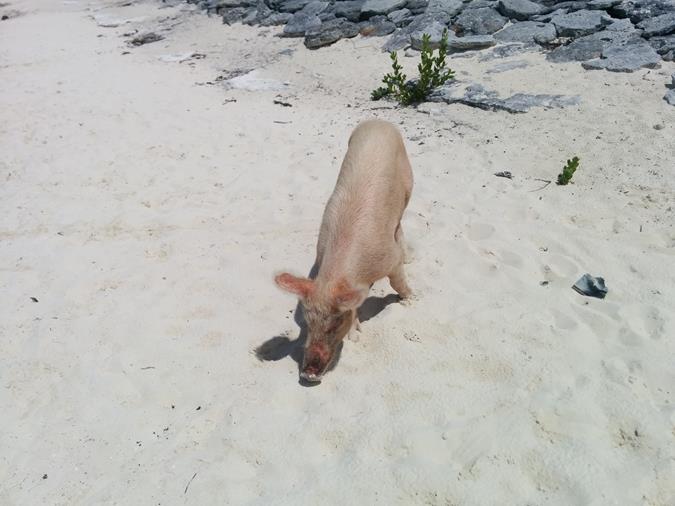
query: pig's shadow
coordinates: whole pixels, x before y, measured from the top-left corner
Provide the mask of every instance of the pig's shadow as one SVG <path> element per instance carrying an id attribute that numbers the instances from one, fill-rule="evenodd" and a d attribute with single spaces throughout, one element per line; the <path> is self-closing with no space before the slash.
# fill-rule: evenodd
<path id="1" fill-rule="evenodd" d="M 303 313 L 302 305 L 298 302 L 294 312 L 294 320 L 300 329 L 299 337 L 293 341 L 287 335 L 277 335 L 267 340 L 255 349 L 255 356 L 262 361 L 277 361 L 289 356 L 297 363 L 299 373 L 302 365 L 304 347 L 307 337 L 307 325 Z M 372 296 L 367 298 L 358 310 L 359 319 L 361 323 L 366 322 L 380 313 L 390 304 L 401 301 L 397 294 L 390 294 L 384 297 L 378 297 Z M 342 348 L 341 344 L 337 351 L 336 357 L 326 372 L 334 369 L 339 361 Z M 315 386 L 320 383 L 306 382 L 300 378 L 300 384 L 304 386 Z M 309 277 L 313 279 L 316 271 L 313 267 Z"/>

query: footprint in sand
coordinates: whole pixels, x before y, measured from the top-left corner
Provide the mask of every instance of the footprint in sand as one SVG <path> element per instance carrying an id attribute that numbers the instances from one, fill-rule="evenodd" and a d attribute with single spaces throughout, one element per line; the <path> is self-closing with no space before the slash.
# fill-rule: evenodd
<path id="1" fill-rule="evenodd" d="M 572 318 L 564 313 L 555 309 L 551 309 L 550 311 L 554 319 L 554 324 L 556 328 L 563 330 L 570 330 L 575 329 L 578 325 L 577 321 Z"/>
<path id="2" fill-rule="evenodd" d="M 483 240 L 487 239 L 493 235 L 495 231 L 495 227 L 489 224 L 479 223 L 473 223 L 468 226 L 467 236 L 471 240 L 476 241 Z"/>
<path id="3" fill-rule="evenodd" d="M 547 263 L 548 269 L 544 269 L 560 278 L 572 278 L 581 272 L 578 265 L 567 257 L 558 254 L 554 254 L 547 257 Z"/>

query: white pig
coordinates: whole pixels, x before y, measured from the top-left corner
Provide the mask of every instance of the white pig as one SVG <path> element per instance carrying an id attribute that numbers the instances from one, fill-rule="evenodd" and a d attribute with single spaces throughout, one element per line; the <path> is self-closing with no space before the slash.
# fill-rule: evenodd
<path id="1" fill-rule="evenodd" d="M 395 126 L 385 121 L 371 120 L 360 123 L 351 134 L 346 154 L 333 192 L 325 208 L 319 235 L 313 280 L 284 273 L 276 276 L 275 281 L 279 287 L 298 296 L 303 307 L 308 332 L 300 376 L 309 382 L 318 382 L 334 360 L 343 338 L 355 327 L 359 325 L 357 310 L 365 300 L 373 283 L 385 277 L 403 300 L 412 296 L 404 271 L 405 248 L 400 221 L 411 196 L 413 184 L 413 175 L 401 134 Z"/>

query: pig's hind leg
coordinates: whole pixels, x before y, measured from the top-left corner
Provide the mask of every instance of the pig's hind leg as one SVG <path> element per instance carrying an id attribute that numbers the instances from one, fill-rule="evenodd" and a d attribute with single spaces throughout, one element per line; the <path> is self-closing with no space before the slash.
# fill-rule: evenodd
<path id="1" fill-rule="evenodd" d="M 402 229 L 400 221 L 394 233 L 395 246 L 398 250 L 397 252 L 398 260 L 395 267 L 388 276 L 391 286 L 399 295 L 401 299 L 406 300 L 412 298 L 412 291 L 408 285 L 403 266 L 407 262 L 408 254 L 405 243 Z"/>
<path id="2" fill-rule="evenodd" d="M 397 245 L 400 249 L 402 253 L 403 263 L 408 264 L 412 262 L 412 251 L 408 244 L 407 244 L 405 240 L 403 231 L 400 222 L 399 223 L 395 231 L 394 238 Z"/>

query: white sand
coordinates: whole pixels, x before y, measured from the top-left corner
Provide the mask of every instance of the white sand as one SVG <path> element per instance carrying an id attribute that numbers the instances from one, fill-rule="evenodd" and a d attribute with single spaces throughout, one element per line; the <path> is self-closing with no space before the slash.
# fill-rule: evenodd
<path id="1" fill-rule="evenodd" d="M 301 41 L 273 37 L 280 30 L 221 25 L 220 20 L 151 2 L 125 6 L 105 1 L 8 0 L 20 16 L 0 22 L 0 500 L 1 505 L 243 505 L 674 505 L 675 493 L 675 108 L 661 100 L 675 65 L 628 74 L 583 71 L 578 64 L 552 65 L 537 53 L 507 59 L 527 61 L 528 67 L 495 74 L 485 72 L 505 60 L 450 59 L 460 79 L 474 79 L 505 94 L 518 92 L 580 94 L 581 106 L 516 115 L 438 104 L 403 110 L 367 97 L 390 64 L 377 39 L 356 38 L 313 53 Z M 278 361 L 258 361 L 253 350 L 276 336 L 298 337 L 293 299 L 273 286 L 272 273 L 284 269 L 306 274 L 311 266 L 320 217 L 354 125 L 371 116 L 392 120 L 403 130 L 417 181 L 403 225 L 416 254 L 407 271 L 420 299 L 410 308 L 393 302 L 363 324 L 359 339 L 347 340 L 338 366 L 314 389 L 299 386 L 297 365 L 282 346 L 272 350 Z M 200 84 L 237 69 L 281 85 L 281 91 L 250 91 Z M 584 272 L 604 276 L 611 291 L 605 300 L 584 298 L 569 287 Z M 165 40 L 129 50 L 122 33 L 167 28 Z M 568 157 L 582 158 L 573 186 L 557 187 L 534 179 L 554 179 Z M 374 286 L 374 297 L 393 293 L 384 282 Z M 511 170 L 513 181 L 492 176 L 498 170 Z M 193 51 L 206 58 L 178 62 Z M 401 57 L 411 75 L 416 61 Z"/>

